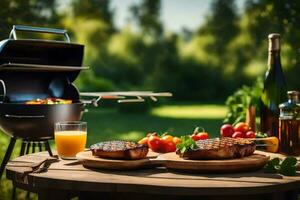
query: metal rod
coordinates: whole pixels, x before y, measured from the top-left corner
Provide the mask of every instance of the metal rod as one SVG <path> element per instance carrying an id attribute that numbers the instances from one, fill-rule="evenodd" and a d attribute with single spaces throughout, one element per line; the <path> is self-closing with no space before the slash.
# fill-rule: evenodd
<path id="1" fill-rule="evenodd" d="M 107 96 L 112 95 L 121 96 L 125 96 L 138 97 L 136 96 L 145 97 L 172 97 L 172 93 L 164 92 L 158 93 L 143 91 L 138 92 L 138 91 L 133 92 L 127 91 L 129 92 L 84 92 L 79 94 L 82 96 L 89 96 L 93 97 L 98 96 Z"/>
<path id="2" fill-rule="evenodd" d="M 42 152 L 42 142 L 38 142 L 39 153 L 40 152 Z"/>
<path id="3" fill-rule="evenodd" d="M 137 98 L 135 99 L 130 99 L 118 100 L 118 103 L 132 103 L 143 102 L 146 100 Z"/>
<path id="4" fill-rule="evenodd" d="M 27 144 L 26 141 L 22 140 L 21 148 L 20 153 L 20 154 L 18 155 L 23 156 L 25 151 L 26 145 Z"/>
<path id="5" fill-rule="evenodd" d="M 10 63 L 7 63 L 0 65 L 0 69 L 11 70 L 25 70 L 29 69 L 30 70 L 34 69 L 39 70 L 47 70 L 47 71 L 51 70 L 68 71 L 84 70 L 88 70 L 90 68 L 87 66 L 73 66 L 55 65 L 46 65 L 36 64 Z"/>
<path id="6" fill-rule="evenodd" d="M 24 154 L 29 154 L 30 149 L 31 145 L 31 142 L 29 141 L 27 142 L 26 153 Z"/>
<path id="7" fill-rule="evenodd" d="M 66 42 L 70 43 L 70 39 L 68 35 L 66 30 L 62 29 L 47 28 L 43 27 L 23 26 L 25 25 L 13 25 L 13 27 L 10 33 L 9 38 L 12 39 L 17 40 L 16 30 L 17 31 L 34 32 L 42 33 L 59 34 L 64 36 L 66 40 Z"/>
<path id="8" fill-rule="evenodd" d="M 36 153 L 35 152 L 36 143 L 34 141 L 32 144 L 32 153 Z"/>
<path id="9" fill-rule="evenodd" d="M 4 157 L 2 163 L 1 162 L 0 173 L 0 180 L 1 178 L 3 173 L 6 165 L 9 160 L 11 155 L 16 142 L 16 138 L 14 137 L 13 136 L 10 140 L 10 142 Z"/>
<path id="10" fill-rule="evenodd" d="M 45 147 L 51 157 L 53 157 L 53 152 L 52 154 L 51 148 L 47 139 L 44 144 L 45 144 Z"/>

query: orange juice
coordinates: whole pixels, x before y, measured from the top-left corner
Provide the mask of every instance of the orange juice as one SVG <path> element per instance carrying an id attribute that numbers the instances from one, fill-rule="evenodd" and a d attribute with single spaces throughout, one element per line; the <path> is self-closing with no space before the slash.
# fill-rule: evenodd
<path id="1" fill-rule="evenodd" d="M 63 158 L 75 158 L 76 154 L 79 152 L 84 150 L 85 148 L 87 136 L 87 133 L 84 131 L 80 131 L 72 130 L 70 131 L 56 131 L 55 134 L 55 142 L 58 155 Z"/>

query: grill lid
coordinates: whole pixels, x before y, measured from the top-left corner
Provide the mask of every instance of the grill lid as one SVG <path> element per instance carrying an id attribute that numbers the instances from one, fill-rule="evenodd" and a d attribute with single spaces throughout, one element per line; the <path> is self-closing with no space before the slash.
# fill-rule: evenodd
<path id="1" fill-rule="evenodd" d="M 0 101 L 11 102 L 21 102 L 38 98 L 42 98 L 53 97 L 57 98 L 68 97 L 66 88 L 72 86 L 72 82 L 76 79 L 82 69 L 88 69 L 88 67 L 82 67 L 83 56 L 84 52 L 84 45 L 71 43 L 66 30 L 34 27 L 14 25 L 12 30 L 8 39 L 0 41 Z M 16 31 L 20 31 L 40 33 L 46 33 L 63 35 L 66 41 L 45 40 L 37 39 L 17 39 Z M 70 95 L 78 99 L 80 93 L 75 91 L 77 94 Z"/>
<path id="2" fill-rule="evenodd" d="M 70 43 L 70 40 L 66 30 L 44 28 L 24 26 L 14 25 L 9 38 L 0 42 L 0 70 L 3 71 L 36 71 L 34 72 L 48 71 L 60 73 L 65 71 L 69 81 L 73 82 L 77 77 L 81 69 L 86 69 L 86 67 L 82 67 L 83 56 L 84 52 L 84 46 L 79 44 Z M 55 41 L 36 39 L 17 39 L 16 31 L 21 31 L 43 33 L 47 33 L 64 35 L 67 41 Z"/>

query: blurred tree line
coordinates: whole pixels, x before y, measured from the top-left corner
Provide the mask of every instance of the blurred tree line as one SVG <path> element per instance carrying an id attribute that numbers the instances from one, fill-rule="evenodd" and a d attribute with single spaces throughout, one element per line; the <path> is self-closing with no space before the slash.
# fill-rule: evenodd
<path id="1" fill-rule="evenodd" d="M 85 58 L 84 65 L 90 66 L 91 70 L 82 72 L 76 83 L 82 91 L 139 90 L 171 91 L 177 100 L 216 101 L 223 101 L 238 88 L 243 84 L 250 85 L 259 77 L 263 76 L 267 66 L 267 35 L 272 32 L 279 32 L 282 36 L 282 61 L 289 89 L 300 89 L 300 82 L 298 76 L 300 72 L 299 66 L 300 28 L 298 24 L 300 20 L 300 2 L 287 0 L 246 0 L 243 11 L 239 12 L 235 0 L 217 0 L 211 1 L 210 13 L 206 16 L 205 23 L 195 31 L 185 30 L 175 33 L 165 31 L 161 18 L 161 0 L 147 0 L 133 1 L 129 11 L 131 15 L 127 26 L 119 31 L 113 23 L 114 11 L 109 0 L 70 0 L 68 5 L 60 6 L 61 1 L 55 0 L 42 1 L 34 0 L 2 0 L 0 15 L 1 39 L 6 39 L 13 24 L 55 27 L 61 27 L 69 30 L 72 40 L 77 42 L 85 44 Z"/>

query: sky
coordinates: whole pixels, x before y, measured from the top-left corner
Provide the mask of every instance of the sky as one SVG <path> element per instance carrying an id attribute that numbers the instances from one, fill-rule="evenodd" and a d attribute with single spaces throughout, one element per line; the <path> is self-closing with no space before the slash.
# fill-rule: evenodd
<path id="1" fill-rule="evenodd" d="M 205 15 L 209 14 L 210 8 L 210 4 L 213 0 L 161 0 L 162 6 L 161 15 L 161 19 L 164 25 L 165 30 L 175 32 L 181 32 L 182 28 L 186 28 L 190 30 L 194 30 L 198 28 L 205 20 Z M 130 15 L 128 10 L 131 5 L 135 4 L 140 2 L 140 0 L 112 0 L 111 6 L 115 11 L 114 22 L 116 26 L 120 29 L 127 24 L 127 21 Z M 243 5 L 246 0 L 237 0 L 236 2 L 239 11 L 243 9 Z"/>

